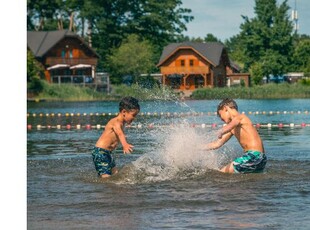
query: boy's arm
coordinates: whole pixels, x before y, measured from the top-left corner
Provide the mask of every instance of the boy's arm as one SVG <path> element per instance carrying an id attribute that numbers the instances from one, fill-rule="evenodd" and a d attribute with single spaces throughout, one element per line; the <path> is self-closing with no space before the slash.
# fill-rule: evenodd
<path id="1" fill-rule="evenodd" d="M 212 150 L 217 149 L 224 145 L 232 136 L 233 134 L 229 132 L 230 133 L 227 133 L 218 138 L 217 140 L 207 144 L 208 145 L 205 145 L 203 149 L 206 150 Z"/>
<path id="2" fill-rule="evenodd" d="M 117 136 L 123 147 L 123 152 L 126 153 L 130 153 L 134 150 L 133 149 L 134 146 L 133 146 L 127 143 L 126 138 L 126 137 L 120 124 L 118 123 L 116 123 L 113 127 L 113 129 Z"/>
<path id="3" fill-rule="evenodd" d="M 220 139 L 221 139 L 223 135 L 230 132 L 241 123 L 241 118 L 242 120 L 241 116 L 237 116 L 239 117 L 234 118 L 230 123 L 224 126 L 223 127 L 220 131 L 220 133 L 218 137 Z"/>

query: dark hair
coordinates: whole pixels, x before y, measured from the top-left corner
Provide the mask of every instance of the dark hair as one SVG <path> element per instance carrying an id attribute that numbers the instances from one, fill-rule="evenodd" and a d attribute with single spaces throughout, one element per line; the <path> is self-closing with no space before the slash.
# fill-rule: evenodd
<path id="1" fill-rule="evenodd" d="M 233 99 L 227 98 L 223 100 L 219 103 L 219 104 L 217 108 L 217 114 L 219 117 L 219 111 L 223 109 L 225 107 L 223 106 L 228 106 L 229 108 L 236 109 L 238 112 L 238 107 L 236 103 Z"/>
<path id="2" fill-rule="evenodd" d="M 122 99 L 119 104 L 119 111 L 122 111 L 124 108 L 126 111 L 135 110 L 140 110 L 140 107 L 138 103 L 139 101 L 137 99 L 130 96 L 126 97 L 122 98 Z"/>

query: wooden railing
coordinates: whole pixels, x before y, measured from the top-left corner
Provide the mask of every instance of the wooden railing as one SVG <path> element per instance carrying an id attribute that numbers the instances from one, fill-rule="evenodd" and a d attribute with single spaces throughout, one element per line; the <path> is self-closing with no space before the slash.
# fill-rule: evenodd
<path id="1" fill-rule="evenodd" d="M 164 74 L 209 74 L 210 71 L 208 66 L 203 66 L 205 67 L 199 66 L 194 66 L 190 67 L 161 67 L 161 73 Z"/>
<path id="2" fill-rule="evenodd" d="M 64 64 L 73 65 L 82 64 L 97 65 L 98 58 L 67 58 L 51 57 L 47 57 L 46 60 L 45 64 L 51 66 L 58 64 Z"/>

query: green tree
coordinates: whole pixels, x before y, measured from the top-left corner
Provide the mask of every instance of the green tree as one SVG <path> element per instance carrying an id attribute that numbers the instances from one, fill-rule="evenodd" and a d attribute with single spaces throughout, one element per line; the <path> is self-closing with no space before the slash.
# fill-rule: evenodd
<path id="1" fill-rule="evenodd" d="M 123 42 L 121 46 L 118 48 L 113 49 L 112 55 L 108 59 L 110 65 L 111 81 L 114 83 L 121 83 L 123 77 L 127 75 L 132 76 L 136 81 L 141 74 L 149 74 L 154 66 L 153 53 L 153 48 L 149 41 L 145 40 L 140 40 L 137 35 L 129 35 L 127 39 Z"/>
<path id="2" fill-rule="evenodd" d="M 293 49 L 293 28 L 292 23 L 289 19 L 287 0 L 283 1 L 283 3 L 278 6 L 276 0 L 255 0 L 255 5 L 254 9 L 255 17 L 251 19 L 245 16 L 242 16 L 245 22 L 240 25 L 241 31 L 239 35 L 237 35 L 227 42 L 231 56 L 234 60 L 244 62 L 244 70 L 247 71 L 251 69 L 253 64 L 254 66 L 255 72 L 264 73 L 265 76 L 273 75 L 277 76 L 282 74 L 288 70 L 290 66 Z M 259 61 L 262 65 L 258 65 Z M 256 70 L 260 68 L 260 72 Z"/>
<path id="3" fill-rule="evenodd" d="M 143 0 L 98 0 L 99 4 L 97 3 L 102 9 L 93 24 L 93 35 L 94 47 L 96 47 L 101 57 L 102 64 L 105 68 L 109 68 L 109 63 L 105 61 L 111 53 L 111 48 L 117 48 L 122 44 L 122 40 L 131 34 L 136 34 L 141 38 L 146 39 L 152 43 L 154 47 L 154 55 L 158 60 L 162 49 L 162 48 L 170 42 L 175 41 L 186 29 L 186 23 L 194 18 L 188 14 L 192 11 L 181 7 L 182 1 L 180 0 L 151 0 L 147 1 Z"/>
<path id="4" fill-rule="evenodd" d="M 221 42 L 220 39 L 219 39 L 211 33 L 209 33 L 205 36 L 204 41 L 207 42 Z"/>
<path id="5" fill-rule="evenodd" d="M 35 30 L 53 30 L 57 29 L 57 18 L 60 7 L 60 6 L 57 1 L 53 0 L 27 0 L 27 22 L 32 24 L 31 25 L 27 25 L 28 28 L 35 28 Z"/>
<path id="6" fill-rule="evenodd" d="M 29 92 L 33 92 L 33 93 L 37 94 L 43 90 L 43 86 L 40 80 L 41 76 L 45 75 L 44 74 L 42 66 L 40 64 L 35 58 L 31 51 L 27 50 L 27 84 Z"/>
<path id="7" fill-rule="evenodd" d="M 293 56 L 294 64 L 294 71 L 299 71 L 307 73 L 310 73 L 310 38 L 306 38 L 301 40 L 296 44 Z"/>

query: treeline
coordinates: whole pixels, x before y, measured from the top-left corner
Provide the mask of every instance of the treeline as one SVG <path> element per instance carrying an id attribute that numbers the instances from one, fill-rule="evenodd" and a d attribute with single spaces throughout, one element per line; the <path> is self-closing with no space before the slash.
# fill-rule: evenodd
<path id="1" fill-rule="evenodd" d="M 68 29 L 80 35 L 100 54 L 100 60 L 98 70 L 110 72 L 112 83 L 120 83 L 123 76 L 128 75 L 136 77 L 143 73 L 151 73 L 158 72 L 156 66 L 163 48 L 171 42 L 196 41 L 200 42 L 207 41 L 218 41 L 224 43 L 228 50 L 230 58 L 240 66 L 243 71 L 250 71 L 254 83 L 259 85 L 263 76 L 278 75 L 288 72 L 301 72 L 310 73 L 310 36 L 294 34 L 292 21 L 290 19 L 290 10 L 286 0 L 279 4 L 274 0 L 256 0 L 254 10 L 255 14 L 254 18 L 243 17 L 244 21 L 240 26 L 241 32 L 226 41 L 221 41 L 213 35 L 211 31 L 206 31 L 206 36 L 202 38 L 189 37 L 182 35 L 186 28 L 186 24 L 194 19 L 190 9 L 182 8 L 182 0 L 52 0 L 27 0 L 27 30 L 49 30 Z M 34 73 L 27 69 L 27 73 Z"/>

